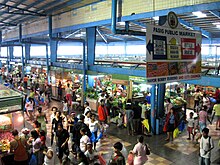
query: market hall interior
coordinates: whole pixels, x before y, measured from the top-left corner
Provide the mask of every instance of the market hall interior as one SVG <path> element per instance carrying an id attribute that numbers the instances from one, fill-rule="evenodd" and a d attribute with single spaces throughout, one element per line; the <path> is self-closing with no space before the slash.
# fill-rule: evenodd
<path id="1" fill-rule="evenodd" d="M 95 163 L 86 153 L 80 154 L 91 142 L 95 148 L 93 152 L 97 154 L 96 160 L 102 165 L 119 161 L 117 156 L 115 156 L 118 142 L 122 143 L 123 149 L 116 154 L 121 153 L 127 164 L 138 164 L 134 147 L 137 143 L 137 138 L 144 137 L 143 150 L 150 149 L 150 155 L 144 154 L 142 164 L 193 164 L 203 163 L 220 164 L 220 93 L 219 86 L 220 65 L 219 61 L 220 23 L 220 2 L 214 0 L 180 1 L 172 0 L 168 1 L 156 0 L 149 2 L 141 0 L 134 1 L 130 0 L 67 0 L 63 1 L 47 0 L 0 0 L 0 7 L 0 100 L 0 164 L 12 164 L 16 162 L 16 147 L 13 149 L 14 139 L 22 137 L 30 144 L 35 143 L 33 129 L 37 132 L 37 138 L 41 139 L 41 147 L 38 155 L 32 154 L 37 148 L 30 147 L 28 161 L 36 160 L 38 165 L 48 162 L 55 164 L 81 164 Z M 68 141 L 64 142 L 67 146 L 65 151 L 59 144 L 63 137 L 59 136 L 58 124 L 53 120 L 58 112 L 61 112 L 61 125 L 68 133 Z M 86 131 L 87 135 L 91 134 L 87 142 L 83 142 L 75 135 L 78 133 L 80 137 L 85 135 L 79 131 L 76 133 L 76 125 L 83 121 L 81 114 L 85 116 L 84 122 L 90 131 Z M 94 134 L 92 115 L 94 116 L 97 129 Z M 48 158 L 51 146 L 53 154 L 52 159 Z M 209 130 L 208 136 L 204 135 L 207 129 Z M 19 131 L 18 137 L 14 129 Z M 86 110 L 90 111 L 87 117 Z M 45 133 L 45 139 L 41 132 Z"/>

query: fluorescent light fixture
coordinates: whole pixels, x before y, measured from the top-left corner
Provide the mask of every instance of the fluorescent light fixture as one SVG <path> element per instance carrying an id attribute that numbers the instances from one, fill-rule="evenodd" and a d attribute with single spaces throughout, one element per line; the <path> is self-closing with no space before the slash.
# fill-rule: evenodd
<path id="1" fill-rule="evenodd" d="M 159 21 L 159 16 L 156 16 L 152 18 L 156 21 Z"/>
<path id="2" fill-rule="evenodd" d="M 117 22 L 117 25 L 121 25 L 125 26 L 125 22 Z"/>
<path id="3" fill-rule="evenodd" d="M 216 25 L 217 28 L 220 28 L 220 25 Z"/>
<path id="4" fill-rule="evenodd" d="M 208 16 L 200 11 L 196 11 L 198 12 L 192 12 L 193 15 L 198 17 L 199 18 L 207 17 Z"/>
<path id="5" fill-rule="evenodd" d="M 211 23 L 214 25 L 220 25 L 220 22 L 213 22 L 215 23 Z"/>
<path id="6" fill-rule="evenodd" d="M 84 35 L 82 34 L 76 34 L 75 37 L 82 37 Z"/>
<path id="7" fill-rule="evenodd" d="M 6 64 L 6 61 L 0 61 L 4 64 Z"/>
<path id="8" fill-rule="evenodd" d="M 10 64 L 13 65 L 16 63 L 11 61 Z"/>
<path id="9" fill-rule="evenodd" d="M 146 32 L 146 29 L 144 28 L 141 29 L 142 32 Z"/>

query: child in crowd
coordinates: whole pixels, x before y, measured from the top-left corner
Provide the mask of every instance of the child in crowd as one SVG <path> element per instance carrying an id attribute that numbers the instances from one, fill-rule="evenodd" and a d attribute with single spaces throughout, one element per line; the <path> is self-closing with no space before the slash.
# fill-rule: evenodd
<path id="1" fill-rule="evenodd" d="M 41 145 L 42 149 L 46 149 L 46 135 L 44 130 L 41 130 L 40 133 Z"/>
<path id="2" fill-rule="evenodd" d="M 187 118 L 188 128 L 187 128 L 189 136 L 187 139 L 187 140 L 191 140 L 191 133 L 193 135 L 194 122 L 194 118 L 193 117 L 194 113 L 192 111 L 191 113 L 190 111 L 189 118 Z"/>
<path id="3" fill-rule="evenodd" d="M 209 136 L 209 130 L 208 128 L 204 128 L 202 131 L 202 136 L 200 142 L 200 153 L 199 164 L 202 165 L 210 165 L 211 163 L 210 159 L 211 157 L 211 151 L 214 147 L 213 139 Z"/>
<path id="4" fill-rule="evenodd" d="M 46 151 L 43 152 L 45 156 L 44 159 L 44 164 L 42 165 L 54 165 L 54 161 L 53 150 L 51 147 L 48 147 L 47 153 Z"/>
<path id="5" fill-rule="evenodd" d="M 196 135 L 199 131 L 199 124 L 198 117 L 194 117 L 194 123 L 193 136 L 193 140 L 194 140 Z"/>
<path id="6" fill-rule="evenodd" d="M 67 115 L 68 113 L 68 104 L 67 99 L 64 99 L 63 106 L 63 111 L 64 115 Z"/>
<path id="7" fill-rule="evenodd" d="M 91 149 L 93 148 L 93 146 L 91 142 L 88 142 L 87 145 L 87 151 L 85 152 L 85 156 L 86 156 L 88 161 L 90 165 L 94 165 L 96 163 L 100 163 L 99 160 L 98 154 L 95 150 Z"/>
<path id="8" fill-rule="evenodd" d="M 113 145 L 114 149 L 114 152 L 110 161 L 109 165 L 113 165 L 118 164 L 123 165 L 127 164 L 125 162 L 125 158 L 121 152 L 123 148 L 123 146 L 121 142 L 117 142 Z"/>
<path id="9" fill-rule="evenodd" d="M 90 142 L 90 138 L 86 135 L 86 129 L 84 128 L 83 127 L 80 131 L 80 133 L 82 136 L 80 140 L 80 149 L 84 154 L 85 152 L 86 150 L 87 152 L 87 143 Z"/>

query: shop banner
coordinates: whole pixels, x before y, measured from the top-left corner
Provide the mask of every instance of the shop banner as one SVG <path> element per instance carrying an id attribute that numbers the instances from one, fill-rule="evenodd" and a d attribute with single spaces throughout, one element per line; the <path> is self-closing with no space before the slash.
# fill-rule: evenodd
<path id="1" fill-rule="evenodd" d="M 170 82 L 182 80 L 198 79 L 201 78 L 201 47 L 202 37 L 201 32 L 197 31 L 187 30 L 183 29 L 179 24 L 178 28 L 172 28 L 166 25 L 162 26 L 152 25 L 148 25 L 147 28 L 146 38 L 147 58 L 146 56 L 147 62 L 146 66 L 147 72 L 146 70 L 147 83 L 151 83 L 153 84 Z"/>

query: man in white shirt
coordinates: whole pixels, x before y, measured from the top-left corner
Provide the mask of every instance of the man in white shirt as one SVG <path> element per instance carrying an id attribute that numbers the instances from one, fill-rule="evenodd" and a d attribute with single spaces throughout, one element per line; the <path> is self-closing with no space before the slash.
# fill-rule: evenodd
<path id="1" fill-rule="evenodd" d="M 213 141 L 211 137 L 207 135 L 209 134 L 209 130 L 208 128 L 204 128 L 202 131 L 203 136 L 202 137 L 200 143 L 200 154 L 199 165 L 209 165 L 211 164 L 210 160 L 211 156 L 211 151 L 214 147 Z"/>
<path id="2" fill-rule="evenodd" d="M 89 161 L 89 165 L 93 165 L 97 163 L 100 164 L 99 160 L 98 153 L 92 149 L 92 144 L 93 143 L 89 142 L 87 144 L 87 152 L 86 150 L 85 155 Z"/>
<path id="3" fill-rule="evenodd" d="M 102 93 L 98 100 L 98 103 L 101 104 L 101 100 L 104 100 L 105 102 L 106 98 L 104 93 Z"/>
<path id="4" fill-rule="evenodd" d="M 84 114 L 85 117 L 87 113 L 87 112 L 92 110 L 91 109 L 89 106 L 89 103 L 87 101 L 84 103 L 84 107 L 85 109 L 83 114 Z"/>

